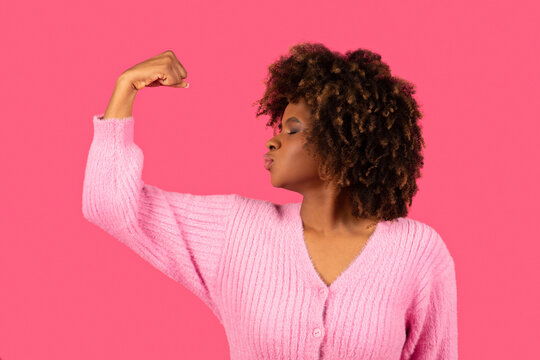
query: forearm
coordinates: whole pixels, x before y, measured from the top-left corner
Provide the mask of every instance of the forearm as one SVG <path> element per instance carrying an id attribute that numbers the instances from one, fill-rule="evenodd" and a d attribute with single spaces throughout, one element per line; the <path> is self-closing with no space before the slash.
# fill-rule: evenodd
<path id="1" fill-rule="evenodd" d="M 132 111 L 134 102 L 137 92 L 137 90 L 133 87 L 129 81 L 121 77 L 117 81 L 114 91 L 109 101 L 109 103 L 103 118 L 103 120 L 111 118 L 124 118 L 132 116 Z"/>

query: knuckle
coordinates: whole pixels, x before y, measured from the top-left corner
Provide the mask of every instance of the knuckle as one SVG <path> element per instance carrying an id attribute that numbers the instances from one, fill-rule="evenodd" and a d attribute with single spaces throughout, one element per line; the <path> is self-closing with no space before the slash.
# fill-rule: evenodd
<path id="1" fill-rule="evenodd" d="M 174 61 L 174 58 L 171 56 L 167 56 L 166 59 L 166 63 L 169 67 Z"/>

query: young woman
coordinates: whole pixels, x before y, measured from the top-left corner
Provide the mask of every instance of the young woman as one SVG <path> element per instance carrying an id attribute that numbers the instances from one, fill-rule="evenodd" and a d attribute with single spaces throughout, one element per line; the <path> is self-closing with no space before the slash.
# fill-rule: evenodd
<path id="1" fill-rule="evenodd" d="M 291 47 L 289 54 L 270 65 L 265 95 L 259 101 L 257 116 L 269 114 L 274 135 L 266 144 L 265 166 L 270 173 L 272 185 L 303 194 L 302 202 L 282 205 L 234 194 L 199 195 L 167 191 L 142 182 L 143 152 L 133 141 L 134 123 L 132 108 L 137 91 L 145 87 L 159 86 L 188 87 L 186 70 L 170 50 L 136 65 L 121 74 L 105 114 L 93 116 L 94 136 L 89 153 L 83 189 L 83 215 L 90 221 L 121 241 L 152 265 L 199 297 L 215 314 L 226 330 L 232 359 L 457 359 L 457 296 L 454 261 L 440 235 L 429 225 L 406 217 L 417 188 L 416 181 L 423 165 L 421 128 L 418 122 L 422 115 L 414 98 L 414 85 L 392 75 L 379 55 L 364 49 L 342 54 L 331 51 L 321 44 L 303 43 Z"/>

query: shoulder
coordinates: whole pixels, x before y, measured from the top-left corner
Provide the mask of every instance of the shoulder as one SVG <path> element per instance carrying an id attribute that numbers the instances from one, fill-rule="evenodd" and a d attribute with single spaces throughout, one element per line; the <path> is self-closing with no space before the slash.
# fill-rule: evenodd
<path id="1" fill-rule="evenodd" d="M 240 195 L 235 193 L 230 195 L 234 196 L 234 201 L 236 206 L 237 216 L 254 221 L 261 220 L 265 222 L 272 222 L 287 218 L 292 208 L 296 203 L 279 204 L 268 200 L 252 198 Z"/>
<path id="2" fill-rule="evenodd" d="M 408 250 L 414 252 L 418 264 L 424 269 L 434 274 L 439 273 L 450 267 L 454 267 L 454 260 L 445 241 L 439 232 L 431 225 L 415 219 L 409 218 L 400 218 L 389 224 L 394 236 L 400 238 L 405 238 L 406 241 L 400 243 L 407 244 Z"/>
<path id="3" fill-rule="evenodd" d="M 417 245 L 421 247 L 425 247 L 446 248 L 446 245 L 440 233 L 427 223 L 415 219 L 402 217 L 394 220 L 393 222 L 389 221 L 387 222 L 390 227 L 390 232 L 395 236 L 404 236 L 411 240 L 412 240 L 413 245 Z"/>

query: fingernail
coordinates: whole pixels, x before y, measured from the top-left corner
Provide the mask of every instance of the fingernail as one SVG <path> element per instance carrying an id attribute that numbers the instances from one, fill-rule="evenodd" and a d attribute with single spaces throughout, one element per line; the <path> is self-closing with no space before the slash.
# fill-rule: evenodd
<path id="1" fill-rule="evenodd" d="M 186 82 L 186 84 L 187 84 L 185 88 L 188 88 L 190 84 Z"/>

